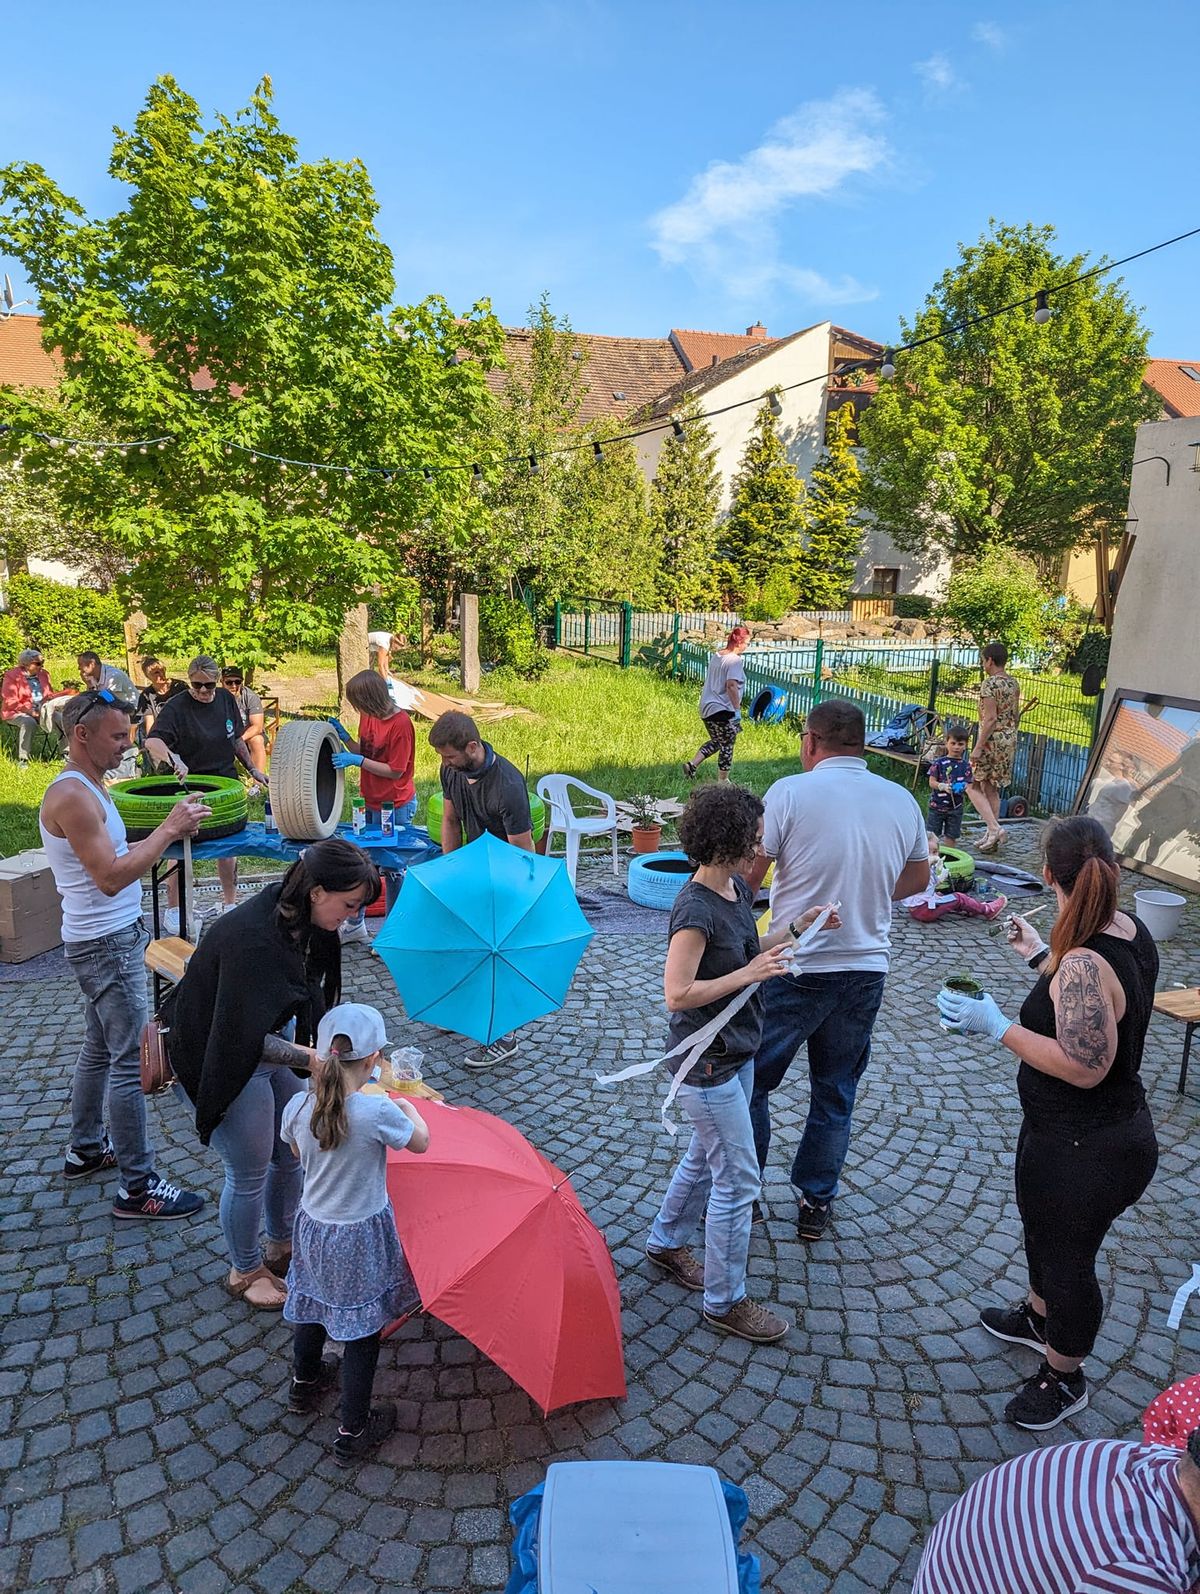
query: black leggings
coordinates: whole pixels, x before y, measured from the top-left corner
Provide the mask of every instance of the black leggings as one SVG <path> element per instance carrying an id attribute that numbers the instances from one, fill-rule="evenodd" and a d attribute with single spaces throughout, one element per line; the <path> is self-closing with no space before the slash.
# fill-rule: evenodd
<path id="1" fill-rule="evenodd" d="M 727 772 L 732 766 L 735 740 L 742 727 L 731 710 L 705 718 L 703 722 L 709 733 L 709 739 L 699 749 L 691 762 L 696 767 L 712 754 L 717 753 L 719 770 Z"/>
<path id="2" fill-rule="evenodd" d="M 1063 1357 L 1085 1357 L 1091 1352 L 1103 1317 L 1103 1300 L 1096 1274 L 1096 1259 L 1114 1219 L 1138 1200 L 1148 1186 L 1157 1167 L 1158 1149 L 1151 1114 L 1145 1105 L 1129 1119 L 1081 1133 L 1077 1139 L 1051 1134 L 1023 1122 L 1016 1152 L 1016 1197 L 1023 1225 L 1030 1286 L 1047 1303 L 1046 1343 Z"/>
<path id="3" fill-rule="evenodd" d="M 340 1417 L 343 1431 L 354 1434 L 361 1432 L 368 1421 L 373 1384 L 380 1348 L 379 1331 L 371 1335 L 347 1342 L 342 1359 Z M 322 1354 L 328 1336 L 322 1324 L 296 1324 L 294 1328 L 294 1352 L 293 1375 L 299 1381 L 310 1382 L 318 1378 Z"/>

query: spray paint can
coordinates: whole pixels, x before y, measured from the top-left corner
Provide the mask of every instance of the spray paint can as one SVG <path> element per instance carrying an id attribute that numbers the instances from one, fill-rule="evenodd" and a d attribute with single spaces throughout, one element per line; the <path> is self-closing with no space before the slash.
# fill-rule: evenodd
<path id="1" fill-rule="evenodd" d="M 361 798 L 352 798 L 352 829 L 355 836 L 365 833 L 367 822 L 365 801 Z"/>
<path id="2" fill-rule="evenodd" d="M 267 834 L 272 834 L 277 833 L 278 828 L 273 813 L 269 794 L 264 798 L 264 829 Z"/>
<path id="3" fill-rule="evenodd" d="M 394 807 L 393 802 L 383 802 L 380 808 L 380 827 L 382 836 L 387 837 L 393 836 L 395 832 Z"/>

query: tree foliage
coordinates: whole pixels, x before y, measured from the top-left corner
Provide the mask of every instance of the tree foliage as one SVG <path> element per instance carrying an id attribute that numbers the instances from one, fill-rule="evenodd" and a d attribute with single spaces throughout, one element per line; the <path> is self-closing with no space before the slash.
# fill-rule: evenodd
<path id="1" fill-rule="evenodd" d="M 586 446 L 572 455 L 564 480 L 562 504 L 563 523 L 574 557 L 573 590 L 582 594 L 630 601 L 643 608 L 657 604 L 660 553 L 651 528 L 647 484 L 640 468 L 634 443 L 612 440 L 623 426 L 612 417 L 595 421 L 586 431 L 584 442 L 601 444 L 602 458 Z"/>
<path id="2" fill-rule="evenodd" d="M 663 441 L 650 496 L 650 512 L 654 538 L 661 560 L 660 596 L 667 607 L 680 610 L 706 609 L 717 601 L 716 560 L 716 525 L 720 504 L 720 478 L 711 428 L 700 417 L 700 404 L 692 395 L 679 410 L 680 419 L 686 422 L 681 438 L 669 433 Z"/>
<path id="3" fill-rule="evenodd" d="M 956 561 L 939 615 L 959 635 L 981 648 L 991 641 L 1003 642 L 1011 652 L 1033 650 L 1044 641 L 1053 594 L 1044 586 L 1033 561 L 1010 548 L 994 545 L 975 557 Z"/>
<path id="4" fill-rule="evenodd" d="M 94 416 L 108 438 L 169 437 L 172 442 L 145 452 L 81 451 L 77 457 L 24 443 L 25 464 L 35 482 L 52 484 L 76 521 L 94 526 L 120 546 L 128 565 L 121 592 L 153 617 L 156 641 L 184 652 L 202 646 L 254 665 L 281 647 L 326 637 L 347 608 L 403 570 L 418 535 L 468 543 L 481 517 L 468 470 L 487 399 L 485 374 L 500 352 L 501 330 L 484 303 L 460 318 L 439 298 L 388 312 L 393 286 L 390 255 L 375 230 L 375 198 L 361 162 L 304 161 L 272 112 L 270 80 L 263 79 L 245 110 L 205 127 L 198 105 L 168 76 L 155 81 L 131 131 L 118 130 L 109 171 L 130 192 L 123 208 L 108 220 L 92 219 L 35 164 L 0 169 L 0 247 L 18 257 L 39 292 L 45 341 L 64 352 L 63 400 Z M 35 395 L 3 396 L 9 443 L 46 421 Z M 311 473 L 229 451 L 231 444 L 340 468 Z M 421 468 L 439 466 L 430 483 Z"/>
<path id="5" fill-rule="evenodd" d="M 1118 532 L 1123 522 L 1135 425 L 1157 413 L 1157 401 L 1142 387 L 1147 334 L 1120 283 L 1096 278 L 1051 295 L 1052 321 L 1038 326 L 1029 309 L 1014 310 L 900 355 L 895 380 L 883 384 L 862 418 L 861 438 L 865 451 L 864 503 L 901 548 L 922 553 L 939 544 L 953 554 L 976 555 L 996 541 L 1043 557 L 1092 539 L 1101 525 Z M 960 246 L 958 265 L 946 271 L 912 323 L 901 323 L 904 342 L 926 337 L 1079 276 L 1087 258 L 1056 253 L 1054 228 L 993 224 L 976 245 Z"/>
<path id="6" fill-rule="evenodd" d="M 825 452 L 812 471 L 804 504 L 805 545 L 799 563 L 798 607 L 806 609 L 841 609 L 847 602 L 853 586 L 856 563 L 865 532 L 860 516 L 861 485 L 860 470 L 854 450 L 855 434 L 855 407 L 847 401 L 829 418 Z"/>
<path id="7" fill-rule="evenodd" d="M 793 603 L 799 570 L 805 486 L 788 457 L 768 400 L 760 408 L 733 484 L 731 509 L 722 529 L 723 558 L 736 574 L 737 590 L 732 596 L 741 599 L 760 591 L 768 580 L 789 582 Z"/>

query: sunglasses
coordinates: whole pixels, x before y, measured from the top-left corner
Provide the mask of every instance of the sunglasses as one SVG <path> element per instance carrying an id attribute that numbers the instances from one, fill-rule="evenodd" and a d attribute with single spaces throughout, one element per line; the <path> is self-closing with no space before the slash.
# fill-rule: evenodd
<path id="1" fill-rule="evenodd" d="M 117 706 L 117 700 L 113 693 L 106 689 L 94 689 L 80 695 L 93 699 L 73 723 L 77 726 L 91 713 L 98 707 Z"/>
<path id="2" fill-rule="evenodd" d="M 189 679 L 189 685 L 190 689 L 195 692 L 215 692 L 217 685 L 216 681 L 202 681 Z"/>
<path id="3" fill-rule="evenodd" d="M 222 678 L 225 685 L 240 686 L 243 684 L 243 676 L 226 675 Z"/>

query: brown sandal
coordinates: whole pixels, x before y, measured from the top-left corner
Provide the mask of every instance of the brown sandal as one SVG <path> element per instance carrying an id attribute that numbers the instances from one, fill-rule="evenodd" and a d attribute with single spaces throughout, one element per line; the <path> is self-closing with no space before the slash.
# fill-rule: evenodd
<path id="1" fill-rule="evenodd" d="M 225 1291 L 236 1299 L 241 1299 L 256 1309 L 270 1311 L 281 1311 L 286 1301 L 286 1291 L 272 1272 L 265 1266 L 260 1266 L 248 1274 L 238 1275 L 235 1269 L 224 1282 Z M 270 1289 L 269 1296 L 262 1288 L 255 1293 L 256 1287 L 269 1283 Z"/>

